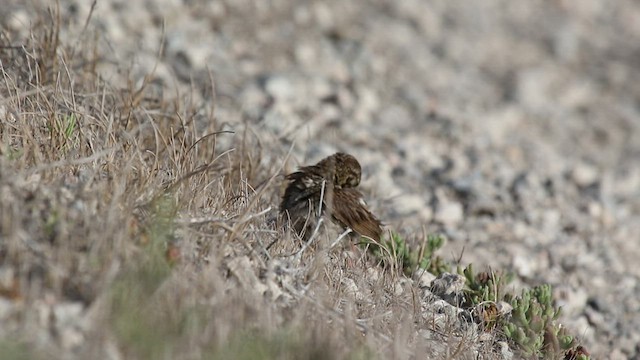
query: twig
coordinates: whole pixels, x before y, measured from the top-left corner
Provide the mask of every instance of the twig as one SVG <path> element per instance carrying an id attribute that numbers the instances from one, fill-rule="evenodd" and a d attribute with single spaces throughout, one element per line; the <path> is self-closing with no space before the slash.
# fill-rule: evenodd
<path id="1" fill-rule="evenodd" d="M 343 233 L 339 235 L 337 239 L 330 245 L 330 249 L 331 249 L 337 245 L 342 239 L 350 233 L 352 232 L 352 230 L 351 228 L 347 228 Z"/>
<path id="2" fill-rule="evenodd" d="M 322 183 L 321 189 L 320 198 L 318 206 L 318 216 L 319 218 L 322 214 L 322 206 L 324 198 L 325 188 L 326 180 L 323 180 Z"/>
<path id="3" fill-rule="evenodd" d="M 297 253 L 295 253 L 295 259 L 297 262 L 300 258 L 302 254 L 310 245 L 316 237 L 318 235 L 319 229 L 324 220 L 323 218 L 319 218 L 319 219 L 313 232 L 310 238 L 309 239 Z"/>
<path id="4" fill-rule="evenodd" d="M 198 224 L 202 224 L 220 222 L 228 221 L 230 219 L 226 219 L 218 217 L 198 217 L 196 218 L 177 219 L 176 222 L 178 224 L 185 224 L 189 225 Z"/>
<path id="5" fill-rule="evenodd" d="M 311 236 L 308 240 L 303 246 L 296 254 L 296 262 L 300 258 L 302 254 L 310 245 L 317 235 L 320 227 L 324 219 L 322 217 L 322 206 L 324 198 L 325 188 L 326 184 L 326 180 L 323 180 L 322 183 L 320 197 L 318 207 L 318 215 L 317 213 L 319 219 L 313 232 Z M 309 219 L 307 217 L 307 222 Z"/>
<path id="6" fill-rule="evenodd" d="M 271 206 L 270 206 L 265 209 L 257 213 L 253 214 L 250 215 L 243 219 L 243 222 L 246 222 L 256 217 L 261 216 L 271 211 Z"/>
<path id="7" fill-rule="evenodd" d="M 116 151 L 118 147 L 114 147 L 112 148 L 103 150 L 95 153 L 87 157 L 80 158 L 76 159 L 67 159 L 61 160 L 46 164 L 31 169 L 26 173 L 29 175 L 36 173 L 53 169 L 58 167 L 74 165 L 79 165 L 92 162 L 99 159 L 104 156 L 109 155 L 115 151 Z"/>

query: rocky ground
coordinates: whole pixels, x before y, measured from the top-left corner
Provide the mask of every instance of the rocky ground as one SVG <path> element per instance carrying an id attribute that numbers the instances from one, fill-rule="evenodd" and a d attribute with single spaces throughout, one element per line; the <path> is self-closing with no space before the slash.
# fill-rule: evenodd
<path id="1" fill-rule="evenodd" d="M 528 2 L 498 0 L 473 3 L 458 1 L 315 1 L 302 3 L 288 0 L 262 1 L 99 1 L 95 3 L 60 0 L 61 36 L 69 42 L 80 41 L 83 28 L 95 36 L 102 56 L 95 71 L 111 84 L 125 84 L 127 78 L 140 85 L 149 73 L 150 86 L 167 96 L 188 94 L 196 107 L 214 104 L 216 130 L 233 130 L 236 134 L 219 137 L 219 148 L 232 148 L 249 131 L 262 153 L 260 166 L 277 169 L 291 153 L 281 174 L 340 150 L 354 154 L 363 166 L 362 188 L 373 211 L 393 230 L 407 236 L 421 232 L 442 232 L 450 239 L 442 252 L 448 260 L 515 272 L 514 288 L 548 283 L 553 285 L 555 301 L 564 308 L 560 321 L 579 337 L 595 358 L 630 359 L 640 357 L 640 271 L 635 264 L 640 252 L 640 6 L 636 1 Z M 40 6 L 15 3 L 5 9 L 1 20 L 6 32 L 27 34 Z M 277 186 L 263 208 L 277 209 Z M 202 118 L 199 127 L 210 126 Z"/>

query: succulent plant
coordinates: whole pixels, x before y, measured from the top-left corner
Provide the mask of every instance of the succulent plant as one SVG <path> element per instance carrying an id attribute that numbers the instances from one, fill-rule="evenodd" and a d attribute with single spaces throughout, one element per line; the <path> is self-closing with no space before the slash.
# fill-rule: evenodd
<path id="1" fill-rule="evenodd" d="M 435 255 L 435 252 L 445 244 L 446 239 L 443 235 L 437 234 L 431 234 L 427 236 L 419 247 L 413 247 L 407 243 L 407 241 L 397 233 L 392 233 L 390 239 L 385 239 L 380 243 L 364 242 L 374 256 L 386 262 L 393 261 L 403 270 L 405 274 L 410 274 L 418 268 L 423 269 L 436 275 L 449 270 L 449 265 L 440 257 Z"/>

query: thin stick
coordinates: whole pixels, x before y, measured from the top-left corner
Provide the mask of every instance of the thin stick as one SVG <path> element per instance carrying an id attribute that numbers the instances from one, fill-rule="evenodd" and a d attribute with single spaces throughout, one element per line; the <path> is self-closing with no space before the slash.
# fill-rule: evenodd
<path id="1" fill-rule="evenodd" d="M 318 209 L 318 216 L 319 218 L 322 214 L 322 204 L 323 204 L 325 188 L 326 180 L 323 180 L 321 190 L 320 199 Z"/>
<path id="2" fill-rule="evenodd" d="M 343 233 L 339 235 L 337 239 L 330 245 L 330 249 L 331 249 L 337 245 L 342 239 L 350 233 L 352 232 L 352 230 L 351 228 L 347 228 Z"/>
<path id="3" fill-rule="evenodd" d="M 316 237 L 318 235 L 319 229 L 324 220 L 323 218 L 319 218 L 319 219 L 313 232 L 310 238 L 309 239 L 303 246 L 295 255 L 295 259 L 297 262 L 300 258 L 302 254 L 310 245 Z"/>

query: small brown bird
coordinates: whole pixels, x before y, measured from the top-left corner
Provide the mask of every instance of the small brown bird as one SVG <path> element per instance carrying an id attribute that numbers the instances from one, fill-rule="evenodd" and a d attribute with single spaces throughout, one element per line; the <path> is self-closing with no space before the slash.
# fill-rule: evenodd
<path id="1" fill-rule="evenodd" d="M 305 239 L 309 238 L 315 227 L 319 218 L 323 215 L 328 215 L 331 220 L 344 228 L 349 228 L 359 235 L 369 237 L 378 241 L 382 233 L 381 222 L 367 209 L 362 194 L 354 188 L 359 185 L 361 176 L 361 167 L 359 163 L 353 156 L 343 153 L 337 153 L 322 160 L 314 165 L 303 167 L 285 177 L 289 182 L 280 205 L 280 212 L 289 219 L 295 231 Z"/>

